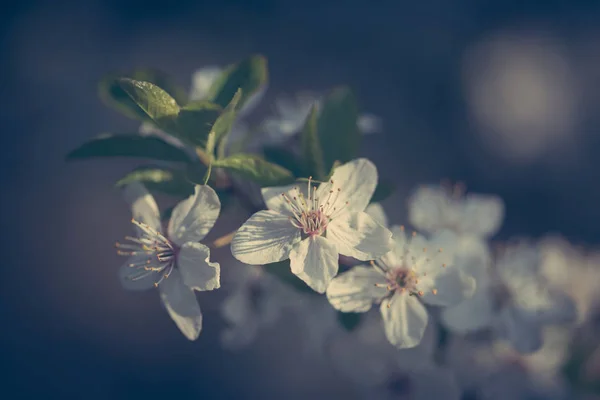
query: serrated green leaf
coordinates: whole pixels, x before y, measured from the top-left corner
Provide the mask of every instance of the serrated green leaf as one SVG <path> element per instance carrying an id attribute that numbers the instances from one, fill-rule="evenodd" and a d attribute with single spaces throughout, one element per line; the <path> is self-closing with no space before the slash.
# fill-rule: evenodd
<path id="1" fill-rule="evenodd" d="M 350 312 L 346 313 L 337 311 L 337 318 L 339 323 L 344 329 L 348 331 L 352 331 L 357 328 L 360 324 L 363 314 L 361 313 L 354 313 Z"/>
<path id="2" fill-rule="evenodd" d="M 282 282 L 300 292 L 307 293 L 307 294 L 320 295 L 313 290 L 303 281 L 291 272 L 290 265 L 290 259 L 282 261 L 268 264 L 264 266 L 264 270 L 274 276 Z"/>
<path id="3" fill-rule="evenodd" d="M 222 107 L 226 107 L 231 101 L 238 89 L 242 89 L 243 93 L 239 103 L 240 108 L 255 94 L 267 84 L 268 80 L 268 68 L 266 58 L 260 55 L 254 55 L 239 63 L 229 66 L 225 70 L 215 81 L 212 85 L 208 93 L 207 98 Z"/>
<path id="4" fill-rule="evenodd" d="M 350 89 L 346 87 L 341 87 L 333 90 L 325 98 L 317 120 L 317 130 L 320 141 L 320 147 L 322 152 L 323 168 L 324 173 L 330 170 L 336 161 L 343 163 L 350 161 L 356 157 L 360 146 L 361 136 L 357 123 L 358 119 L 358 107 L 355 97 Z"/>
<path id="5" fill-rule="evenodd" d="M 384 181 L 380 180 L 378 183 L 374 193 L 370 201 L 370 203 L 380 202 L 384 200 L 389 197 L 393 193 L 395 189 L 395 185 L 388 181 Z"/>
<path id="6" fill-rule="evenodd" d="M 216 145 L 219 143 L 229 134 L 236 119 L 236 115 L 239 109 L 238 106 L 242 97 L 242 89 L 238 89 L 231 101 L 215 122 L 212 127 L 209 137 L 213 136 L 212 139 L 207 141 L 206 152 L 213 157 Z"/>
<path id="7" fill-rule="evenodd" d="M 275 186 L 288 184 L 294 181 L 294 175 L 288 170 L 275 164 L 270 163 L 258 156 L 251 154 L 238 153 L 222 159 L 214 161 L 213 166 L 225 169 L 238 174 L 241 176 L 254 181 L 263 186 Z"/>
<path id="8" fill-rule="evenodd" d="M 300 136 L 303 157 L 306 167 L 308 175 L 312 175 L 315 178 L 320 180 L 325 178 L 326 171 L 324 161 L 323 149 L 321 144 L 322 140 L 318 128 L 318 111 L 316 106 L 313 106 L 306 120 Z"/>
<path id="9" fill-rule="evenodd" d="M 180 105 L 186 104 L 187 100 L 187 94 L 183 89 L 174 83 L 168 75 L 160 71 L 151 69 L 140 69 L 129 73 L 117 74 L 113 73 L 106 76 L 101 79 L 98 85 L 98 93 L 101 99 L 104 103 L 131 118 L 146 121 L 152 121 L 119 85 L 119 78 L 129 78 L 140 81 L 150 82 L 166 91 Z"/>
<path id="10" fill-rule="evenodd" d="M 192 194 L 195 186 L 186 179 L 186 175 L 184 171 L 161 166 L 155 166 L 151 165 L 137 168 L 116 182 L 115 187 L 121 187 L 134 182 L 138 182 L 142 183 L 151 191 L 155 191 L 179 197 L 186 197 Z"/>
<path id="11" fill-rule="evenodd" d="M 189 158 L 184 151 L 176 147 L 157 137 L 145 136 L 136 133 L 134 134 L 103 134 L 85 143 L 76 149 L 70 152 L 66 157 L 67 161 L 81 159 L 100 157 L 131 157 L 142 158 L 166 161 L 188 162 Z"/>

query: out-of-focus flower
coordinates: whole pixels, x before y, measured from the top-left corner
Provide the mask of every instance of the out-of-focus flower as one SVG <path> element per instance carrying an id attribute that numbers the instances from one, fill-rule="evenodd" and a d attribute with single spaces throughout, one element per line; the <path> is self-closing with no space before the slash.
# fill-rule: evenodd
<path id="1" fill-rule="evenodd" d="M 344 312 L 364 312 L 369 310 L 374 303 L 381 303 L 380 308 L 388 340 L 397 348 L 408 348 L 416 346 L 420 343 L 428 321 L 427 311 L 423 303 L 439 306 L 455 305 L 472 295 L 475 288 L 475 281 L 454 264 L 457 239 L 456 235 L 449 231 L 439 231 L 429 239 L 415 233 L 411 237 L 406 235 L 403 227 L 391 227 L 395 244 L 393 250 L 375 262 L 371 262 L 371 267 L 357 266 L 333 279 L 327 290 L 327 297 L 334 308 Z"/>
<path id="2" fill-rule="evenodd" d="M 569 355 L 570 334 L 568 329 L 563 327 L 545 327 L 542 332 L 544 345 L 534 353 L 525 355 L 514 350 L 509 342 L 502 340 L 495 340 L 453 337 L 446 348 L 445 364 L 453 370 L 462 388 L 475 394 L 476 398 L 486 400 L 496 400 L 513 399 L 517 400 L 538 398 L 559 400 L 571 398 L 568 384 L 562 375 L 562 369 Z"/>
<path id="3" fill-rule="evenodd" d="M 542 328 L 547 325 L 570 323 L 575 319 L 576 311 L 572 299 L 564 292 L 550 285 L 540 269 L 542 261 L 540 247 L 524 242 L 520 242 L 506 247 L 496 262 L 489 275 L 484 266 L 478 277 L 479 293 L 454 309 L 444 310 L 442 320 L 449 329 L 460 332 L 468 331 L 467 327 L 475 328 L 490 326 L 496 334 L 512 343 L 513 347 L 521 353 L 531 353 L 542 347 Z"/>
<path id="4" fill-rule="evenodd" d="M 433 363 L 432 356 L 437 344 L 437 327 L 434 321 L 429 324 L 419 345 L 410 349 L 400 350 L 391 345 L 388 341 L 377 312 L 370 312 L 365 315 L 361 325 L 352 332 L 344 332 L 329 343 L 328 352 L 332 366 L 336 372 L 355 386 L 356 390 L 364 399 L 409 399 L 414 400 L 447 399 L 460 399 L 460 390 L 450 370 L 437 366 Z"/>
<path id="5" fill-rule="evenodd" d="M 125 198 L 131 206 L 133 215 L 132 221 L 136 229 L 137 237 L 125 237 L 131 243 L 117 243 L 118 253 L 129 257 L 127 262 L 119 269 L 119 278 L 124 288 L 130 290 L 146 290 L 158 286 L 161 299 L 169 314 L 184 335 L 190 340 L 196 340 L 202 328 L 202 315 L 193 290 L 204 291 L 220 288 L 220 267 L 218 263 L 210 262 L 210 248 L 198 242 L 206 236 L 217 220 L 220 210 L 220 202 L 214 190 L 208 186 L 196 186 L 194 194 L 174 207 L 165 235 L 162 230 L 158 206 L 153 198 L 140 183 L 132 183 L 124 189 Z"/>
<path id="6" fill-rule="evenodd" d="M 300 132 L 313 106 L 320 108 L 323 101 L 321 97 L 313 93 L 305 92 L 301 92 L 292 97 L 280 97 L 275 100 L 275 115 L 265 119 L 262 126 L 266 135 L 266 141 L 272 144 L 278 144 L 283 142 Z M 381 118 L 373 114 L 363 114 L 358 117 L 357 125 L 361 133 L 366 134 L 376 133 L 382 130 L 382 123 Z"/>
<path id="7" fill-rule="evenodd" d="M 494 235 L 500 228 L 504 215 L 504 204 L 498 196 L 475 194 L 464 194 L 464 188 L 459 185 L 449 188 L 438 185 L 424 185 L 417 189 L 410 198 L 408 203 L 409 221 L 417 229 L 424 232 L 431 233 L 441 229 L 449 229 L 461 235 L 472 236 L 487 238 Z"/>
<path id="8" fill-rule="evenodd" d="M 324 293 L 330 281 L 338 272 L 338 258 L 340 254 L 362 260 L 374 259 L 387 253 L 392 247 L 391 232 L 364 212 L 373 194 L 377 181 L 377 171 L 375 165 L 367 159 L 356 159 L 335 169 L 331 180 L 313 188 L 310 179 L 306 187 L 307 193 L 302 192 L 304 185 L 262 189 L 262 194 L 269 210 L 257 212 L 239 228 L 230 246 L 234 257 L 247 264 L 260 265 L 291 259 L 291 271 L 317 292 Z"/>
<path id="9" fill-rule="evenodd" d="M 208 97 L 210 89 L 218 77 L 223 73 L 223 69 L 218 66 L 206 66 L 195 71 L 192 75 L 192 84 L 189 97 L 191 101 L 205 100 Z"/>
<path id="10" fill-rule="evenodd" d="M 253 342 L 260 331 L 272 327 L 286 310 L 300 303 L 299 294 L 295 292 L 264 271 L 262 267 L 243 265 L 238 265 L 232 275 L 233 287 L 231 292 L 222 303 L 221 313 L 227 325 L 221 336 L 222 344 L 227 348 L 233 350 L 242 348 Z"/>

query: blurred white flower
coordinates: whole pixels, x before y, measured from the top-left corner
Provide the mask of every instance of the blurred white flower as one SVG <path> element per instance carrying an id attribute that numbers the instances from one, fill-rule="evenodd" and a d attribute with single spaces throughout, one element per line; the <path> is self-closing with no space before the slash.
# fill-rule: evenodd
<path id="1" fill-rule="evenodd" d="M 498 196 L 475 194 L 464 194 L 464 188 L 458 184 L 451 188 L 439 185 L 425 185 L 418 188 L 409 199 L 408 205 L 409 221 L 417 229 L 424 232 L 431 233 L 441 229 L 449 229 L 461 235 L 470 235 L 483 238 L 487 238 L 497 233 L 504 217 L 504 203 Z"/>
<path id="2" fill-rule="evenodd" d="M 446 349 L 445 364 L 453 370 L 462 388 L 475 394 L 476 398 L 485 400 L 524 399 L 540 398 L 547 399 L 571 399 L 568 384 L 562 375 L 562 369 L 569 355 L 570 335 L 568 329 L 561 327 L 545 327 L 542 332 L 544 345 L 537 351 L 531 354 L 524 355 L 512 349 L 511 343 L 501 340 L 485 340 L 469 339 L 462 337 L 452 337 Z"/>
<path id="3" fill-rule="evenodd" d="M 194 194 L 187 199 L 182 201 L 174 208 L 165 235 L 162 230 L 158 206 L 149 192 L 140 183 L 132 183 L 124 189 L 125 200 L 131 205 L 133 216 L 132 221 L 136 228 L 137 237 L 125 237 L 131 243 L 117 243 L 118 254 L 130 257 L 119 271 L 119 278 L 124 288 L 130 290 L 146 290 L 154 287 L 158 287 L 163 304 L 174 321 L 184 335 L 190 340 L 196 340 L 202 328 L 202 315 L 193 290 L 204 291 L 220 288 L 220 267 L 218 263 L 210 262 L 210 251 L 208 247 L 198 242 L 206 236 L 217 220 L 220 210 L 220 202 L 214 190 L 208 186 L 196 186 Z"/>
<path id="4" fill-rule="evenodd" d="M 433 322 L 429 324 L 419 345 L 410 349 L 400 350 L 391 345 L 388 341 L 379 316 L 376 312 L 365 313 L 364 319 L 354 331 L 341 334 L 329 343 L 328 352 L 333 369 L 355 386 L 356 391 L 365 399 L 407 399 L 414 400 L 447 399 L 460 399 L 460 390 L 450 370 L 436 366 L 432 360 L 432 356 L 437 344 L 437 325 Z"/>
<path id="5" fill-rule="evenodd" d="M 493 270 L 489 274 L 484 265 L 476 278 L 480 289 L 473 297 L 457 307 L 443 311 L 442 320 L 449 329 L 461 333 L 486 326 L 491 327 L 498 336 L 507 339 L 518 352 L 525 353 L 536 352 L 542 345 L 542 328 L 547 325 L 562 324 L 572 322 L 577 315 L 573 301 L 566 293 L 551 285 L 541 271 L 541 247 L 522 242 L 507 246 L 496 261 Z"/>
<path id="6" fill-rule="evenodd" d="M 274 326 L 286 309 L 291 307 L 299 302 L 298 294 L 264 271 L 262 267 L 243 265 L 239 265 L 234 268 L 229 268 L 232 272 L 231 279 L 233 283 L 232 291 L 224 300 L 221 306 L 221 314 L 227 325 L 221 336 L 222 345 L 231 350 L 243 348 L 253 342 L 260 331 Z"/>
<path id="7" fill-rule="evenodd" d="M 266 135 L 266 141 L 272 144 L 280 144 L 300 132 L 313 106 L 320 108 L 323 100 L 319 95 L 307 92 L 301 92 L 292 97 L 281 96 L 275 100 L 275 115 L 269 117 L 264 120 L 262 126 Z M 363 114 L 358 117 L 357 123 L 360 132 L 364 134 L 369 134 L 378 132 L 382 130 L 382 123 L 381 118 L 373 114 Z"/>
<path id="8" fill-rule="evenodd" d="M 388 340 L 397 348 L 408 348 L 417 346 L 420 342 L 428 322 L 428 313 L 423 303 L 439 306 L 449 306 L 458 304 L 466 298 L 471 296 L 475 288 L 475 281 L 454 264 L 457 236 L 449 231 L 440 231 L 433 235 L 429 240 L 413 232 L 412 237 L 407 237 L 403 227 L 391 227 L 395 244 L 392 250 L 377 261 L 371 263 L 371 267 L 357 266 L 333 279 L 327 290 L 327 297 L 334 308 L 344 312 L 364 312 L 369 310 L 374 303 L 381 303 L 380 308 Z"/>
<path id="9" fill-rule="evenodd" d="M 305 194 L 301 188 L 305 185 L 273 188 L 263 188 L 262 193 L 268 210 L 257 212 L 240 227 L 233 239 L 231 249 L 234 257 L 247 264 L 260 265 L 291 259 L 291 271 L 317 292 L 324 293 L 331 279 L 337 274 L 339 254 L 362 260 L 374 259 L 387 253 L 392 245 L 391 232 L 379 224 L 364 212 L 374 192 L 377 181 L 377 171 L 375 165 L 367 159 L 357 159 L 336 168 L 330 182 L 321 183 L 317 189 L 309 179 Z"/>
<path id="10" fill-rule="evenodd" d="M 208 66 L 199 69 L 194 72 L 192 76 L 192 84 L 189 97 L 191 101 L 205 100 L 208 96 L 211 87 L 216 80 L 223 72 L 223 68 L 216 66 Z"/>

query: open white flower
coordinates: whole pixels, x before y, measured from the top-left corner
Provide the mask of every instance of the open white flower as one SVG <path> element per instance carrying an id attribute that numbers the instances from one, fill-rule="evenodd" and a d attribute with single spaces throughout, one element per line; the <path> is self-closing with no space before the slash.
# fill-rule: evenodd
<path id="1" fill-rule="evenodd" d="M 130 290 L 146 290 L 158 286 L 161 299 L 171 317 L 184 335 L 190 340 L 196 340 L 202 328 L 202 314 L 193 290 L 204 291 L 220 288 L 220 267 L 218 263 L 210 262 L 210 251 L 208 247 L 198 242 L 206 236 L 217 220 L 220 210 L 220 202 L 214 190 L 208 186 L 196 186 L 194 194 L 174 207 L 165 235 L 162 231 L 158 206 L 149 192 L 140 183 L 132 183 L 124 189 L 125 198 L 131 205 L 133 216 L 132 223 L 136 226 L 137 237 L 125 237 L 131 243 L 117 243 L 118 254 L 130 257 L 119 271 L 120 280 L 124 288 Z"/>
<path id="2" fill-rule="evenodd" d="M 473 278 L 464 274 L 460 268 L 454 264 L 454 250 L 457 239 L 456 235 L 449 231 L 441 231 L 428 239 L 413 232 L 412 237 L 406 235 L 403 227 L 391 227 L 395 244 L 394 249 L 380 259 L 371 263 L 371 267 L 357 266 L 333 279 L 327 290 L 327 297 L 334 308 L 344 312 L 364 312 L 369 310 L 374 303 L 381 303 L 380 311 L 384 321 L 386 335 L 389 341 L 398 348 L 410 348 L 419 345 L 428 322 L 428 313 L 423 303 L 440 306 L 456 305 L 473 294 L 475 283 Z"/>
<path id="3" fill-rule="evenodd" d="M 263 189 L 262 194 L 269 210 L 259 211 L 242 225 L 232 240 L 231 249 L 235 258 L 247 264 L 260 265 L 291 259 L 291 271 L 317 292 L 324 293 L 330 281 L 338 272 L 338 258 L 340 254 L 362 260 L 370 260 L 382 256 L 390 250 L 392 245 L 391 232 L 364 212 L 374 192 L 377 182 L 377 170 L 373 163 L 366 159 L 357 159 L 336 168 L 330 182 L 321 183 L 317 189 L 309 179 L 307 185 Z M 306 187 L 308 193 L 303 193 L 301 187 Z"/>
<path id="4" fill-rule="evenodd" d="M 323 101 L 321 97 L 313 93 L 305 92 L 301 92 L 292 97 L 280 97 L 275 100 L 275 115 L 265 119 L 263 123 L 263 128 L 265 132 L 267 141 L 273 144 L 281 143 L 297 134 L 301 131 L 308 116 L 313 106 L 320 108 Z M 363 114 L 358 117 L 357 123 L 360 132 L 364 134 L 368 134 L 381 131 L 382 127 L 382 123 L 381 118 L 372 114 Z"/>
<path id="5" fill-rule="evenodd" d="M 510 341 L 515 349 L 522 353 L 531 353 L 537 351 L 542 345 L 542 328 L 547 325 L 563 324 L 573 322 L 577 316 L 573 301 L 567 294 L 550 284 L 540 269 L 542 260 L 540 247 L 531 245 L 525 242 L 511 244 L 504 250 L 491 271 L 482 270 L 478 280 L 478 291 L 473 297 L 454 308 L 445 310 L 442 315 L 442 320 L 449 329 L 462 333 L 470 330 L 469 325 L 474 329 L 485 327 L 491 327 L 497 335 Z"/>
<path id="6" fill-rule="evenodd" d="M 420 231 L 431 233 L 441 229 L 448 229 L 462 235 L 471 235 L 484 238 L 494 235 L 500 227 L 504 214 L 504 205 L 501 199 L 496 196 L 475 194 L 464 194 L 464 188 L 458 185 L 454 186 L 451 190 L 445 187 L 433 185 L 427 185 L 417 189 L 410 198 L 408 203 L 409 219 L 412 225 Z"/>

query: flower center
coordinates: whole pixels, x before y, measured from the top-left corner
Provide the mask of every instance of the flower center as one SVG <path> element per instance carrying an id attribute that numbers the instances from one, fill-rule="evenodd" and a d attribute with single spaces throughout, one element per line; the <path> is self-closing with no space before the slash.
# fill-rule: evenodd
<path id="1" fill-rule="evenodd" d="M 333 189 L 334 180 L 330 181 L 332 187 L 324 200 L 317 197 L 317 188 L 312 185 L 312 177 L 308 178 L 308 196 L 305 196 L 298 187 L 295 187 L 291 196 L 286 193 L 281 194 L 290 206 L 293 215 L 289 217 L 292 225 L 301 230 L 305 235 L 312 236 L 323 235 L 330 220 L 334 218 L 348 203 L 347 201 L 341 208 L 337 208 L 336 201 L 341 191 L 341 188 Z"/>
<path id="2" fill-rule="evenodd" d="M 170 274 L 175 267 L 179 249 L 176 245 L 159 232 L 147 225 L 138 221 L 132 219 L 132 223 L 139 228 L 139 237 L 133 237 L 128 236 L 124 238 L 130 243 L 116 243 L 117 254 L 130 257 L 130 262 L 128 266 L 136 271 L 128 277 L 133 281 L 135 281 L 146 278 L 151 275 L 156 276 L 155 287 L 157 287 L 164 279 L 168 278 Z"/>

